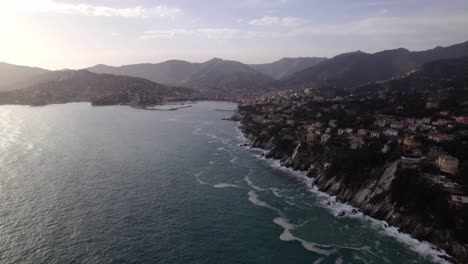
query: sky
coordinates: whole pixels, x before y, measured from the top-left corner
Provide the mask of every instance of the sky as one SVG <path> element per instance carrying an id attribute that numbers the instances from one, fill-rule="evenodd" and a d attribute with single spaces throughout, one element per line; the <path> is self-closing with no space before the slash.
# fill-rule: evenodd
<path id="1" fill-rule="evenodd" d="M 468 41 L 468 1 L 464 0 L 248 0 L 14 0 L 0 0 L 0 61 L 16 64 L 34 66 L 50 69 L 78 69 L 100 64 L 119 65 L 150 62 L 154 63 L 172 59 L 181 59 L 194 62 L 202 62 L 215 57 L 250 63 L 267 63 L 286 57 L 332 57 L 341 53 L 359 50 L 370 53 L 402 47 L 412 50 L 422 50 Z"/>

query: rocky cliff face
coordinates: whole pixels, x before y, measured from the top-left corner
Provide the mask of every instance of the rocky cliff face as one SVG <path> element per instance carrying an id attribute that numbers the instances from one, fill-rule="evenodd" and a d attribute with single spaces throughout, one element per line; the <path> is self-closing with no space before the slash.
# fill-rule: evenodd
<path id="1" fill-rule="evenodd" d="M 417 175 L 418 171 L 412 171 L 402 166 L 400 159 L 392 153 L 382 154 L 377 154 L 371 149 L 367 149 L 368 155 L 361 153 L 367 150 L 355 151 L 348 151 L 341 148 L 339 144 L 311 144 L 306 141 L 295 138 L 292 132 L 287 129 L 283 129 L 274 133 L 265 129 L 260 128 L 246 119 L 242 119 L 242 130 L 252 143 L 252 147 L 260 148 L 267 150 L 266 157 L 280 160 L 283 165 L 298 170 L 307 171 L 309 177 L 315 178 L 315 184 L 320 190 L 336 197 L 340 201 L 348 203 L 370 216 L 384 221 L 393 226 L 399 227 L 400 231 L 410 234 L 417 239 L 431 242 L 455 258 L 448 261 L 464 263 L 468 260 L 468 251 L 460 234 L 465 232 L 463 228 L 464 224 L 454 221 L 460 218 L 459 214 L 445 203 L 440 204 L 440 200 L 448 201 L 446 196 L 432 182 L 423 180 Z"/>

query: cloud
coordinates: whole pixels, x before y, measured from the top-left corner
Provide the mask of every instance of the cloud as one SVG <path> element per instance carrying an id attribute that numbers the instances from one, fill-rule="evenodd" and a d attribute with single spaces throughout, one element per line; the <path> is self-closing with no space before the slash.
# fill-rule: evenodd
<path id="1" fill-rule="evenodd" d="M 261 26 L 265 26 L 270 25 L 274 26 L 283 25 L 283 27 L 275 28 L 275 30 L 250 30 L 239 28 L 211 28 L 148 30 L 144 32 L 139 38 L 141 40 L 187 38 L 222 39 L 252 39 L 283 38 L 294 39 L 300 37 L 342 37 L 346 38 L 351 37 L 356 37 L 367 40 L 378 39 L 392 39 L 395 41 L 401 40 L 418 39 L 418 41 L 423 42 L 429 37 L 434 38 L 445 38 L 456 35 L 459 36 L 467 36 L 466 31 L 466 25 L 468 25 L 468 12 L 459 12 L 459 13 L 447 15 L 446 14 L 418 15 L 406 17 L 386 16 L 379 16 L 367 18 L 360 20 L 350 21 L 346 23 L 324 24 L 311 24 L 313 23 L 300 24 L 293 20 L 274 17 L 265 17 L 259 20 L 253 20 L 250 24 Z"/>
<path id="2" fill-rule="evenodd" d="M 274 37 L 280 37 L 282 33 L 276 32 L 250 31 L 241 30 L 239 29 L 227 28 L 199 28 L 195 29 L 179 29 L 157 30 L 150 30 L 144 31 L 142 35 L 138 38 L 141 40 L 162 39 L 171 39 L 185 37 L 190 37 L 210 39 L 246 39 Z"/>
<path id="3" fill-rule="evenodd" d="M 468 21 L 468 12 L 463 13 L 446 15 L 418 16 L 404 17 L 373 17 L 342 24 L 323 24 L 309 25 L 291 30 L 287 35 L 294 36 L 309 36 L 313 35 L 330 36 L 397 36 L 395 37 L 409 35 L 414 36 L 420 34 L 435 34 L 451 32 L 464 32 Z"/>
<path id="4" fill-rule="evenodd" d="M 139 6 L 124 8 L 119 8 L 107 6 L 84 4 L 77 4 L 65 3 L 52 0 L 36 0 L 32 1 L 18 0 L 8 5 L 14 9 L 21 11 L 35 13 L 50 13 L 67 14 L 88 16 L 101 17 L 112 17 L 135 18 L 166 17 L 174 18 L 182 13 L 182 10 L 178 8 L 170 7 L 164 5 L 160 5 L 152 7 L 145 7 Z"/>
<path id="5" fill-rule="evenodd" d="M 306 23 L 306 21 L 300 18 L 290 17 L 283 17 L 267 16 L 261 17 L 263 18 L 251 20 L 249 23 L 250 25 L 259 26 L 277 26 L 296 27 L 302 25 Z"/>
<path id="6" fill-rule="evenodd" d="M 240 0 L 237 5 L 244 8 L 256 9 L 273 8 L 278 8 L 288 4 L 289 0 Z"/>

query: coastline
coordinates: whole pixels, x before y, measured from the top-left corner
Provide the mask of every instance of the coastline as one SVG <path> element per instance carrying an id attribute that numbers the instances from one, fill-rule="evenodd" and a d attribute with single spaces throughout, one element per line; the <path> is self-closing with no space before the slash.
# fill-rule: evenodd
<path id="1" fill-rule="evenodd" d="M 337 218 L 349 218 L 356 219 L 363 222 L 369 223 L 370 227 L 386 235 L 394 238 L 398 241 L 406 245 L 412 250 L 423 256 L 432 258 L 433 261 L 439 263 L 454 263 L 457 261 L 443 249 L 428 241 L 423 240 L 419 240 L 409 233 L 400 231 L 400 227 L 391 225 L 386 221 L 375 218 L 365 213 L 358 207 L 353 206 L 346 201 L 341 201 L 338 197 L 321 190 L 316 184 L 316 179 L 308 175 L 307 171 L 301 170 L 296 170 L 292 167 L 288 167 L 281 163 L 281 159 L 271 157 L 267 157 L 268 151 L 269 150 L 253 146 L 254 141 L 250 139 L 242 129 L 242 125 L 239 120 L 236 124 L 236 129 L 239 134 L 238 138 L 243 142 L 242 146 L 248 151 L 252 153 L 257 159 L 267 162 L 270 167 L 284 172 L 290 175 L 306 187 L 309 192 L 315 196 L 318 205 L 326 209 Z"/>

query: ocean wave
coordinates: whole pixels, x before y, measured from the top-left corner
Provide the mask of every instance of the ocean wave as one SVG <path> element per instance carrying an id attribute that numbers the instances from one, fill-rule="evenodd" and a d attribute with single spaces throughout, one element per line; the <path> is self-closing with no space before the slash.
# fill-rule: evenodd
<path id="1" fill-rule="evenodd" d="M 251 173 L 244 178 L 244 181 L 253 189 L 259 191 L 271 191 L 275 197 L 280 198 L 284 197 L 281 193 L 281 192 L 285 191 L 278 188 L 273 187 L 265 188 L 260 187 L 254 184 L 252 180 L 248 177 Z"/>
<path id="2" fill-rule="evenodd" d="M 449 264 L 449 262 L 442 257 L 452 258 L 443 250 L 439 249 L 434 245 L 426 241 L 420 241 L 412 237 L 408 234 L 400 232 L 397 227 L 391 226 L 385 221 L 375 219 L 363 213 L 356 208 L 348 204 L 337 201 L 336 197 L 320 191 L 316 185 L 314 185 L 314 179 L 307 176 L 306 172 L 298 171 L 282 166 L 279 160 L 268 159 L 261 157 L 268 162 L 270 166 L 285 172 L 293 176 L 298 180 L 307 186 L 307 190 L 319 199 L 317 199 L 318 204 L 327 209 L 336 217 L 341 218 L 346 217 L 361 220 L 359 221 L 370 223 L 370 227 L 376 230 L 380 231 L 386 235 L 394 238 L 398 241 L 408 246 L 412 250 L 425 257 L 431 257 L 435 262 Z"/>
<path id="3" fill-rule="evenodd" d="M 408 234 L 400 232 L 398 228 L 393 226 L 388 225 L 387 221 L 378 220 L 362 213 L 359 209 L 348 204 L 337 201 L 336 197 L 320 191 L 316 185 L 314 185 L 314 179 L 307 176 L 307 173 L 303 171 L 296 171 L 291 168 L 286 167 L 281 164 L 279 160 L 271 159 L 265 157 L 267 151 L 263 149 L 244 146 L 244 148 L 251 151 L 252 155 L 258 159 L 266 161 L 271 167 L 287 173 L 305 185 L 308 191 L 318 198 L 317 200 L 318 204 L 327 209 L 336 217 L 341 218 L 345 217 L 357 219 L 363 222 L 370 223 L 370 227 L 381 232 L 386 235 L 394 238 L 401 243 L 405 244 L 412 250 L 424 257 L 428 257 L 439 263 L 450 264 L 450 263 L 442 257 L 451 258 L 445 251 L 426 241 L 420 241 L 412 237 Z M 251 143 L 244 135 L 245 143 Z M 344 247 L 342 248 L 357 249 L 352 247 Z M 288 234 L 285 234 L 285 238 L 288 238 Z M 367 251 L 373 254 L 369 249 Z"/>
<path id="4" fill-rule="evenodd" d="M 252 188 L 255 190 L 260 191 L 265 191 L 269 189 L 258 187 L 260 186 L 255 185 L 249 177 L 249 175 L 246 175 L 244 179 L 247 184 Z"/>
<path id="5" fill-rule="evenodd" d="M 325 246 L 331 248 L 329 249 L 324 249 L 320 247 L 325 247 L 322 245 L 318 245 L 312 242 L 307 241 L 298 237 L 294 236 L 291 231 L 299 227 L 290 223 L 286 219 L 282 217 L 278 217 L 273 220 L 274 223 L 280 226 L 284 229 L 281 235 L 280 236 L 280 240 L 289 242 L 296 241 L 300 242 L 304 249 L 317 253 L 321 255 L 329 256 L 333 254 L 337 253 L 337 249 L 332 247 L 327 246 Z"/>
<path id="6" fill-rule="evenodd" d="M 214 188 L 243 188 L 239 186 L 234 184 L 224 183 L 221 183 L 213 185 Z"/>
<path id="7" fill-rule="evenodd" d="M 261 200 L 256 192 L 252 190 L 251 189 L 248 193 L 248 200 L 253 204 L 258 206 L 267 208 L 272 210 L 276 212 L 280 215 L 283 215 L 283 212 L 277 208 L 276 208 Z"/>
<path id="8" fill-rule="evenodd" d="M 231 164 L 235 164 L 238 159 L 238 157 L 234 157 L 229 161 Z"/>
<path id="9" fill-rule="evenodd" d="M 196 179 L 200 184 L 205 185 L 211 185 L 207 183 L 200 179 L 200 175 L 201 176 L 206 172 L 204 171 L 196 173 L 194 175 Z"/>

